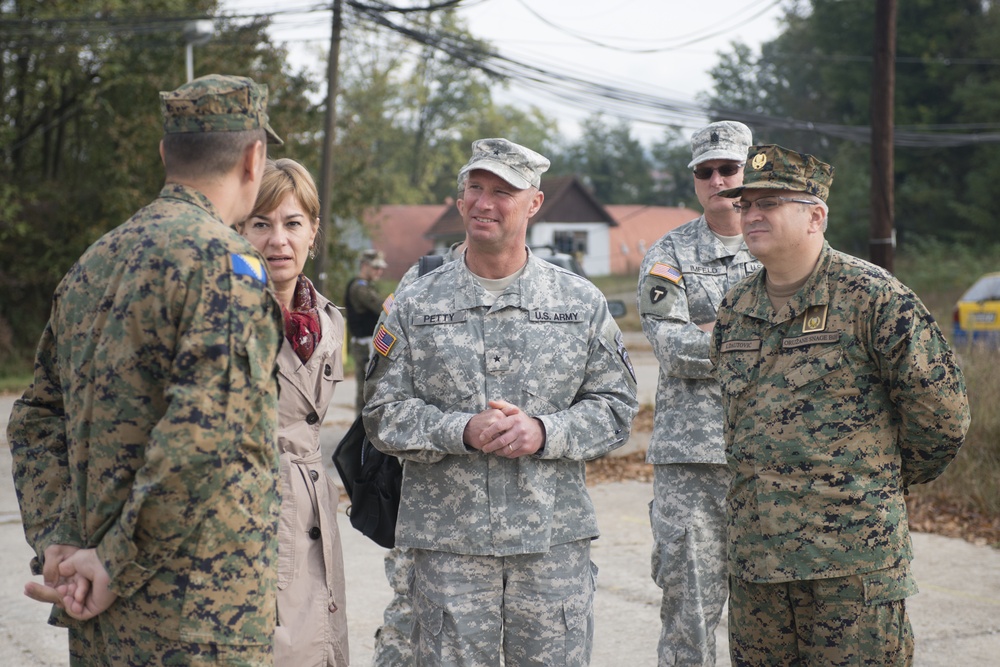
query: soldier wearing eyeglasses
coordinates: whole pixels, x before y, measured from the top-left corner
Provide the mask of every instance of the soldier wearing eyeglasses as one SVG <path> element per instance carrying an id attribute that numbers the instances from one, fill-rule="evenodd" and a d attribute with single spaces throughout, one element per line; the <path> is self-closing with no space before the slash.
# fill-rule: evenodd
<path id="1" fill-rule="evenodd" d="M 743 164 L 752 141 L 750 129 L 736 121 L 717 121 L 697 131 L 691 139 L 694 186 L 704 214 L 666 234 L 648 250 L 640 271 L 638 302 L 642 325 L 660 365 L 653 431 L 646 460 L 654 465 L 654 498 L 649 508 L 653 535 L 652 578 L 661 589 L 661 632 L 658 647 L 659 665 L 715 665 L 715 633 L 727 596 L 725 497 L 730 477 L 724 453 L 721 398 L 709 358 L 709 342 L 718 307 L 728 289 L 761 267 L 744 245 L 732 200 L 717 196 L 720 191 L 742 184 Z"/>
<path id="2" fill-rule="evenodd" d="M 745 243 L 765 267 L 726 294 L 713 335 L 712 354 L 722 390 L 726 452 L 734 476 L 728 497 L 730 596 L 728 614 L 732 663 L 750 666 L 780 664 L 827 665 L 840 664 L 911 665 L 914 645 L 904 599 L 917 591 L 910 569 L 912 555 L 904 496 L 909 486 L 934 480 L 957 454 L 970 422 L 964 379 L 937 324 L 914 293 L 883 269 L 831 248 L 824 238 L 833 168 L 813 157 L 773 145 L 759 145 L 748 151 L 743 185 L 719 193 L 736 198 Z"/>

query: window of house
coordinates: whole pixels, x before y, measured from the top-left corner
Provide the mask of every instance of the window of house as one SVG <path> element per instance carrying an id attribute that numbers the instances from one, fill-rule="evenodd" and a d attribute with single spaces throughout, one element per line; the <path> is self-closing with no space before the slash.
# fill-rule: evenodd
<path id="1" fill-rule="evenodd" d="M 557 252 L 565 253 L 576 256 L 587 255 L 588 249 L 588 231 L 555 231 L 553 237 L 553 244 Z"/>

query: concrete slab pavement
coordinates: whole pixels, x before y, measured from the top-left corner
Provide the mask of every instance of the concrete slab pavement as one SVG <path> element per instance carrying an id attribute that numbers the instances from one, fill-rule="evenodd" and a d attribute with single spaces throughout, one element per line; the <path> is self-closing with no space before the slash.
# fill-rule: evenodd
<path id="1" fill-rule="evenodd" d="M 1000 665 L 1000 550 L 934 535 L 914 534 L 915 559 L 913 567 L 921 592 L 907 602 L 917 641 L 916 667 Z M 649 577 L 651 538 L 647 505 L 652 497 L 652 484 L 630 481 L 593 486 L 591 490 L 603 535 L 593 545 L 592 558 L 600 569 L 596 602 L 596 634 L 592 664 L 598 667 L 624 665 L 655 666 L 659 623 L 659 591 Z M 65 631 L 47 626 L 48 608 L 23 596 L 23 584 L 31 578 L 27 567 L 32 554 L 24 541 L 12 480 L 10 453 L 3 434 L 0 450 L 0 665 L 7 667 L 61 667 L 68 664 Z M 391 594 L 383 572 L 384 551 L 351 527 L 342 506 L 339 521 L 343 538 L 348 590 L 348 613 L 353 665 L 370 665 L 374 634 Z M 324 458 L 334 479 L 337 475 L 329 459 L 334 447 L 353 420 L 354 383 L 351 378 L 339 386 L 323 427 Z M 639 379 L 640 402 L 653 403 L 657 371 L 651 353 L 637 346 L 632 355 Z M 729 665 L 725 618 L 717 634 L 719 667 Z M 0 396 L 0 435 L 4 433 L 14 396 Z M 637 434 L 626 450 L 644 449 L 649 435 Z"/>

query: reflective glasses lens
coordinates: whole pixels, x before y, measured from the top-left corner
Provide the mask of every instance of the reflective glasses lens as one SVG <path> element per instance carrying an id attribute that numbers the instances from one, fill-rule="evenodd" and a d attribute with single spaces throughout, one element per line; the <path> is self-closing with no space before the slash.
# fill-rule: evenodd
<path id="1" fill-rule="evenodd" d="M 696 179 L 703 180 L 709 179 L 712 175 L 716 170 L 723 177 L 731 177 L 737 173 L 743 165 L 734 163 L 729 163 L 718 167 L 700 166 L 694 167 L 693 172 Z"/>

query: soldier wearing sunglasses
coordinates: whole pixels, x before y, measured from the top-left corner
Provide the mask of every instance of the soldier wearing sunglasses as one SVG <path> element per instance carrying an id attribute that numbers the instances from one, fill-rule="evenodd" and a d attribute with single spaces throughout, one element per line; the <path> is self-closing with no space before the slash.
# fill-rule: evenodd
<path id="1" fill-rule="evenodd" d="M 654 465 L 654 497 L 649 510 L 654 542 L 651 577 L 662 590 L 659 665 L 715 665 L 715 633 L 727 596 L 725 499 L 730 477 L 724 452 L 721 398 L 709 358 L 709 342 L 718 307 L 728 289 L 761 267 L 742 242 L 739 213 L 734 210 L 732 200 L 717 196 L 720 191 L 742 184 L 744 162 L 752 140 L 750 129 L 736 121 L 719 121 L 697 131 L 691 140 L 694 187 L 704 214 L 665 235 L 648 250 L 640 271 L 638 301 L 642 325 L 660 365 L 653 433 L 646 460 Z"/>

